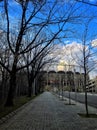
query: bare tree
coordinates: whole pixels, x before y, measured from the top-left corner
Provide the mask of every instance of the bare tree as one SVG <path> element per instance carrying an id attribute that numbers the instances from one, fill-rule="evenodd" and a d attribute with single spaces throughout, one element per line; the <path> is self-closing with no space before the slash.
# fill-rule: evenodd
<path id="1" fill-rule="evenodd" d="M 27 66 L 27 70 L 28 84 L 28 96 L 31 97 L 32 89 L 32 84 L 40 71 L 45 65 L 51 62 L 54 62 L 54 57 L 50 57 L 50 53 L 52 52 L 53 46 L 51 45 L 49 46 L 43 50 L 41 54 L 37 57 L 36 56 L 39 52 L 41 50 L 41 46 L 38 47 L 40 48 L 35 48 L 34 52 L 33 53 L 33 57 L 31 57 L 31 54 L 27 55 L 27 57 L 24 57 L 26 62 L 27 62 L 28 65 L 30 61 L 34 58 L 35 59 L 31 65 L 29 66 Z M 38 86 L 33 86 L 33 91 L 34 91 L 38 88 L 35 88 Z M 35 92 L 33 92 L 34 93 L 35 95 Z"/>
<path id="2" fill-rule="evenodd" d="M 12 4 L 11 4 L 9 0 L 5 0 L 4 2 L 3 0 L 4 9 L 6 16 L 6 22 L 5 20 L 6 25 L 4 29 L 6 31 L 7 35 L 7 40 L 8 46 L 11 52 L 12 58 L 10 67 L 7 67 L 5 64 L 4 65 L 0 59 L 0 65 L 8 71 L 10 76 L 10 83 L 8 95 L 7 100 L 5 105 L 8 106 L 14 105 L 13 104 L 13 100 L 16 88 L 16 73 L 20 70 L 32 64 L 33 64 L 36 59 L 43 51 L 46 48 L 53 42 L 57 41 L 57 39 L 64 37 L 64 34 L 67 29 L 65 25 L 68 23 L 76 23 L 77 20 L 80 20 L 80 18 L 83 13 L 83 12 L 76 11 L 80 8 L 76 4 L 71 2 L 67 4 L 67 2 L 62 3 L 62 4 L 56 0 L 53 2 L 49 3 L 49 1 L 41 1 L 43 2 L 26 0 L 22 1 L 15 1 L 19 4 L 15 4 L 15 2 Z M 29 64 L 21 64 L 21 60 L 24 54 L 29 53 L 29 51 L 31 51 L 35 48 L 39 46 L 40 45 L 42 45 L 42 48 Z M 37 44 L 37 39 L 41 32 L 46 32 L 47 36 L 47 38 L 41 37 L 40 41 Z M 26 36 L 29 31 L 30 31 L 29 42 L 25 44 L 24 43 Z M 12 42 L 11 38 L 14 34 L 16 36 Z M 13 22 L 14 17 L 17 20 Z M 14 15 L 13 16 L 13 11 L 16 14 Z M 54 31 L 54 27 L 56 28 Z M 13 5 L 14 3 L 15 7 Z M 12 18 L 11 16 L 12 14 Z M 15 29 L 14 27 L 15 25 Z"/>
<path id="3" fill-rule="evenodd" d="M 88 107 L 87 93 L 87 89 L 89 78 L 89 73 L 95 68 L 95 64 L 94 59 L 96 58 L 92 58 L 97 54 L 97 48 L 94 52 L 94 49 L 91 43 L 92 39 L 96 36 L 93 34 L 91 34 L 90 28 L 90 24 L 92 20 L 93 19 L 89 19 L 88 21 L 84 23 L 83 27 L 83 31 L 80 35 L 79 33 L 80 39 L 79 37 L 80 41 L 79 54 L 79 55 L 75 53 L 75 54 L 72 53 L 73 58 L 75 59 L 77 60 L 75 60 L 78 65 L 83 69 L 84 77 L 84 84 L 83 88 L 85 93 L 85 104 L 86 112 L 86 116 L 89 116 Z"/>
<path id="4" fill-rule="evenodd" d="M 8 67 L 9 67 L 10 62 L 9 61 L 10 55 L 10 51 L 6 45 L 7 39 L 6 41 L 6 36 L 4 32 L 0 32 L 2 33 L 2 36 L 0 36 L 0 59 L 2 63 Z M 0 93 L 1 99 L 3 99 L 7 96 L 6 93 L 8 92 L 6 92 L 8 89 L 8 83 L 9 75 L 5 68 L 3 68 L 0 64 L 0 76 L 1 82 L 0 80 L 1 83 L 0 84 L 1 88 L 0 86 L 0 91 L 1 95 Z M 5 43 L 5 47 L 4 45 Z"/>

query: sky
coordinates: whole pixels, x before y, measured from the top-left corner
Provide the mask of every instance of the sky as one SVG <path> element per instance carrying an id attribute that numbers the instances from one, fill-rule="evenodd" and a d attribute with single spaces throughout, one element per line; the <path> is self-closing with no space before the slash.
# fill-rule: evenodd
<path id="1" fill-rule="evenodd" d="M 76 13 L 74 13 L 71 17 L 70 21 L 69 22 L 65 24 L 64 29 L 65 30 L 61 33 L 60 33 L 59 37 L 64 37 L 59 40 L 61 41 L 57 40 L 55 41 L 56 45 L 59 48 L 54 50 L 53 55 L 57 57 L 57 58 L 61 60 L 59 60 L 59 65 L 60 63 L 61 62 L 66 63 L 71 62 L 72 58 L 70 52 L 71 54 L 70 50 L 71 46 L 73 48 L 72 51 L 73 54 L 78 53 L 81 59 L 81 54 L 79 50 L 82 46 L 83 36 L 84 36 L 85 28 L 87 21 L 85 16 L 91 17 L 92 16 L 91 20 L 88 27 L 88 32 L 86 41 L 87 45 L 90 41 L 96 41 L 97 37 L 97 7 L 88 5 L 87 4 L 77 3 L 79 4 L 74 5 L 73 12 L 75 11 Z M 18 21 L 21 17 L 21 9 L 18 3 L 13 0 L 9 0 L 9 14 L 11 22 L 11 27 L 9 27 L 13 30 L 16 31 L 16 29 L 14 30 L 14 26 L 15 28 L 17 27 L 18 29 Z M 62 19 L 64 13 L 67 18 L 67 15 L 71 13 L 70 11 L 72 11 L 70 7 L 72 7 L 72 1 L 75 1 L 73 0 L 59 0 L 60 3 L 55 9 L 58 7 L 64 7 L 63 9 L 59 8 L 59 12 L 63 12 L 59 14 Z M 63 23 L 59 25 L 58 24 L 56 25 L 54 24 L 48 27 L 47 26 L 47 31 L 46 33 L 48 36 L 51 30 L 54 34 L 63 24 Z M 35 20 L 36 20 L 38 24 L 40 18 L 45 19 L 46 15 L 47 13 L 48 15 L 48 12 L 45 7 L 44 9 L 44 13 L 38 14 L 36 19 L 32 19 L 35 24 Z M 78 21 L 74 20 L 72 20 L 72 17 L 76 16 L 76 14 L 79 15 L 83 15 L 84 16 L 83 19 L 78 18 L 80 19 Z M 0 28 L 6 29 L 6 21 L 3 20 L 2 25 L 0 25 Z M 54 9 L 53 19 L 57 17 L 58 17 L 58 11 L 57 13 Z M 91 3 L 96 3 L 96 0 L 86 0 L 86 2 L 88 1 Z M 50 5 L 46 8 L 51 8 L 52 4 L 50 2 Z M 93 75 L 95 75 L 97 74 L 93 72 Z M 4 10 L 1 10 L 1 15 L 3 11 Z M 77 64 L 74 62 L 73 60 L 73 64 Z M 29 14 L 29 12 L 27 15 L 28 18 Z M 65 1 L 65 4 L 62 3 Z M 95 55 L 95 59 L 96 61 L 96 57 Z M 96 42 L 92 42 L 95 43 L 96 45 Z M 28 6 L 31 7 L 31 5 Z M 78 7 L 78 11 L 77 9 Z M 71 30 L 73 31 L 70 31 Z"/>

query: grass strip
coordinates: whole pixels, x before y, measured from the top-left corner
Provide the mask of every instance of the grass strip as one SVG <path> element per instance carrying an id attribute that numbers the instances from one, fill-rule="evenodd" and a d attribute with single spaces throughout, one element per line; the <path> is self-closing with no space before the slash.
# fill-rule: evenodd
<path id="1" fill-rule="evenodd" d="M 0 119 L 5 116 L 14 111 L 29 101 L 35 98 L 37 96 L 34 96 L 30 98 L 26 96 L 20 96 L 22 97 L 18 97 L 14 99 L 14 106 L 8 107 L 4 107 L 4 105 L 1 105 L 0 108 Z"/>
<path id="2" fill-rule="evenodd" d="M 87 116 L 85 113 L 78 113 L 79 116 L 83 118 L 97 118 L 97 114 L 93 113 L 89 113 Z"/>

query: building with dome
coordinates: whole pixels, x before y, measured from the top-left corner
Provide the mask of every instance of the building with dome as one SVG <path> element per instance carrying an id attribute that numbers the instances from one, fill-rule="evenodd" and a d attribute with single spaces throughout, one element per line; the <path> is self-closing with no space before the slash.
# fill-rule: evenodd
<path id="1" fill-rule="evenodd" d="M 45 73 L 43 75 L 43 81 L 42 79 L 43 83 L 43 86 L 50 86 L 52 89 L 56 87 L 56 89 L 61 89 L 63 88 L 64 90 L 71 91 L 75 91 L 82 92 L 84 91 L 83 86 L 84 88 L 84 73 L 75 72 L 68 70 L 69 71 L 64 71 L 64 67 L 61 67 L 60 63 L 58 66 L 58 71 L 53 70 L 48 72 L 46 70 Z"/>

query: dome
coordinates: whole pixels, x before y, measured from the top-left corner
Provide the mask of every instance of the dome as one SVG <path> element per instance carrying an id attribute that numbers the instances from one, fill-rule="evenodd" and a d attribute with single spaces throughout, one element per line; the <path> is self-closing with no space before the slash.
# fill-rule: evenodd
<path id="1" fill-rule="evenodd" d="M 65 65 L 67 65 L 67 64 L 64 60 L 60 60 L 59 65 L 58 63 L 57 70 L 60 71 L 65 71 Z"/>

